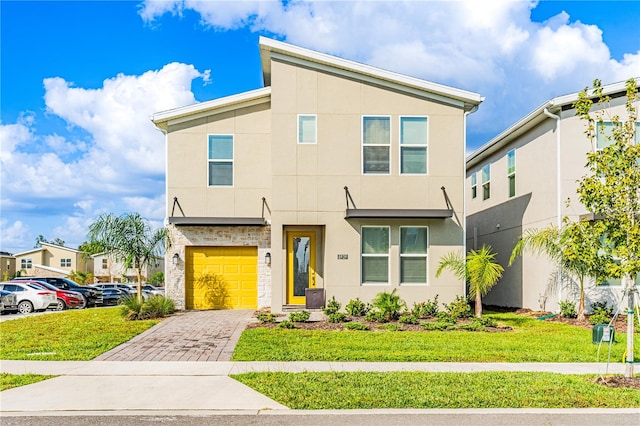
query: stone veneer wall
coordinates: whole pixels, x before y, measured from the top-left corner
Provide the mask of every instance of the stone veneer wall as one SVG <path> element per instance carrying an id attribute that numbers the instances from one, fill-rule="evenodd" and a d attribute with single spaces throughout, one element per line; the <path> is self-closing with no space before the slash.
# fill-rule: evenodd
<path id="1" fill-rule="evenodd" d="M 174 301 L 176 309 L 185 309 L 185 247 L 190 246 L 257 246 L 258 250 L 258 308 L 271 307 L 271 266 L 266 265 L 264 261 L 266 253 L 271 251 L 271 226 L 176 226 L 169 224 L 167 227 L 170 236 L 171 246 L 167 252 L 165 260 L 165 294 Z M 178 265 L 173 264 L 173 256 L 177 252 L 180 258 Z"/>

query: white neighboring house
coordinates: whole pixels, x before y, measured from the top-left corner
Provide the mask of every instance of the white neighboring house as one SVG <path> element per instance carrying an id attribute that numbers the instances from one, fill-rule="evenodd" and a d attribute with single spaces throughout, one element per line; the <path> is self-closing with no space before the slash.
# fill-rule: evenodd
<path id="1" fill-rule="evenodd" d="M 99 253 L 91 256 L 93 260 L 94 276 L 96 282 L 137 282 L 137 272 L 135 268 L 130 268 L 125 270 L 123 263 L 115 260 L 110 256 L 105 253 Z M 143 282 L 147 282 L 157 271 L 164 271 L 164 257 L 155 257 L 155 262 L 150 266 L 145 265 L 142 269 L 142 278 Z"/>
<path id="2" fill-rule="evenodd" d="M 594 218 L 578 200 L 577 181 L 586 174 L 586 155 L 592 148 L 584 133 L 586 125 L 577 115 L 573 105 L 578 99 L 578 92 L 551 99 L 527 115 L 467 157 L 466 164 L 466 237 L 467 251 L 489 243 L 497 254 L 496 260 L 506 269 L 503 277 L 483 299 L 484 304 L 554 311 L 558 310 L 560 301 L 577 299 L 579 285 L 565 273 L 558 281 L 558 269 L 544 256 L 525 252 L 511 267 L 507 266 L 511 252 L 519 237 L 529 229 L 542 229 L 551 225 L 561 226 L 563 216 L 573 220 L 589 220 Z M 595 286 L 592 278 L 585 286 L 585 307 L 588 311 L 592 302 L 605 300 L 617 304 L 621 299 L 623 291 L 620 280 L 611 279 L 601 286 Z M 626 91 L 624 82 L 604 86 L 604 93 L 611 97 L 609 111 L 625 120 Z M 599 134 L 595 150 L 608 144 L 604 135 Z M 604 126 L 605 136 L 612 123 L 605 121 L 597 126 Z M 640 125 L 636 124 L 636 143 L 640 143 Z"/>

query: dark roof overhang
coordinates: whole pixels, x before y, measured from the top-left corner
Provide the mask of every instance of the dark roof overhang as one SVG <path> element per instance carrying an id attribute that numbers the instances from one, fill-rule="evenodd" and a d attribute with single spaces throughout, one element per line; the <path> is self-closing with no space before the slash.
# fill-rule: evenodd
<path id="1" fill-rule="evenodd" d="M 361 219 L 376 218 L 417 219 L 442 219 L 451 218 L 453 215 L 453 210 L 449 209 L 347 209 L 345 219 L 357 218 Z"/>
<path id="2" fill-rule="evenodd" d="M 178 226 L 264 226 L 268 223 L 264 218 L 260 217 L 169 217 L 168 219 L 169 223 Z"/>

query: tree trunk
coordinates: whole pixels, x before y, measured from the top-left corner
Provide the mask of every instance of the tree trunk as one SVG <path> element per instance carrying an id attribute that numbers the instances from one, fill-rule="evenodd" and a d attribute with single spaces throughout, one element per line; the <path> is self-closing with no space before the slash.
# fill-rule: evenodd
<path id="1" fill-rule="evenodd" d="M 141 275 L 142 277 L 141 271 L 138 267 L 136 270 L 137 274 L 137 293 L 138 301 L 142 303 L 143 301 L 142 296 L 142 294 L 141 285 L 142 287 L 141 278 L 142 280 Z"/>
<path id="2" fill-rule="evenodd" d="M 626 360 L 625 377 L 634 378 L 634 303 L 634 299 L 636 296 L 637 290 L 635 287 L 635 281 L 629 274 L 625 274 L 623 278 L 623 283 L 626 283 L 625 288 L 628 298 L 627 327 L 627 341 Z"/>
<path id="3" fill-rule="evenodd" d="M 581 321 L 585 319 L 584 306 L 585 302 L 584 285 L 584 278 L 582 275 L 580 278 L 580 290 L 578 307 L 577 314 L 577 319 Z"/>
<path id="4" fill-rule="evenodd" d="M 481 296 L 480 291 L 476 291 L 475 310 L 475 315 L 477 318 L 481 318 L 482 316 L 482 307 Z"/>

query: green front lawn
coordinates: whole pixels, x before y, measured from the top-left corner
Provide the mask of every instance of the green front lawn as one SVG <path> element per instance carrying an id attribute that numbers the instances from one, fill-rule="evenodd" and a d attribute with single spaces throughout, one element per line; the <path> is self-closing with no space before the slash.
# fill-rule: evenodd
<path id="1" fill-rule="evenodd" d="M 20 375 L 5 373 L 0 373 L 0 391 L 2 391 L 13 388 L 30 384 L 45 380 L 56 376 L 45 375 L 25 374 Z"/>
<path id="2" fill-rule="evenodd" d="M 545 373 L 499 372 L 473 373 L 445 373 L 399 372 L 388 373 L 350 372 L 308 373 L 252 373 L 236 375 L 232 377 L 291 409 L 362 409 L 385 408 L 627 408 L 640 407 L 640 391 L 626 388 L 611 388 L 595 383 L 596 376 L 568 375 Z"/>
<path id="3" fill-rule="evenodd" d="M 513 331 L 501 332 L 435 331 L 402 332 L 382 331 L 352 331 L 296 330 L 257 328 L 244 330 L 233 356 L 233 361 L 372 361 L 433 362 L 586 362 L 605 361 L 609 346 L 603 345 L 598 359 L 598 345 L 592 344 L 592 331 L 560 323 L 540 321 L 511 313 L 485 315 L 496 319 L 501 325 L 513 327 Z M 616 335 L 617 344 L 612 345 L 611 362 L 621 362 L 625 349 L 626 335 Z M 635 347 L 640 349 L 640 335 L 635 335 Z"/>
<path id="4" fill-rule="evenodd" d="M 159 322 L 159 320 L 127 321 L 122 318 L 118 307 L 108 308 L 73 310 L 52 314 L 29 317 L 0 322 L 0 359 L 9 360 L 90 360 L 138 335 Z"/>

